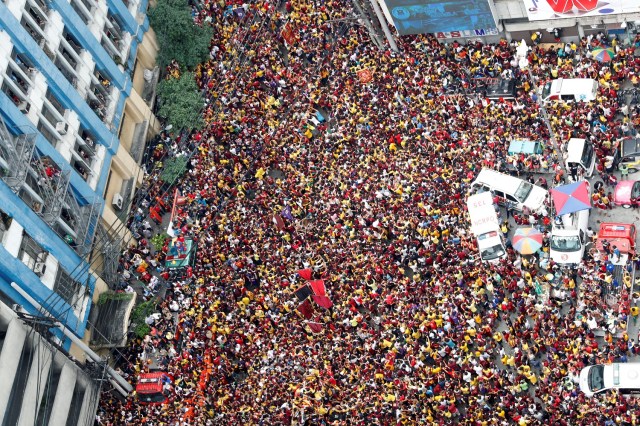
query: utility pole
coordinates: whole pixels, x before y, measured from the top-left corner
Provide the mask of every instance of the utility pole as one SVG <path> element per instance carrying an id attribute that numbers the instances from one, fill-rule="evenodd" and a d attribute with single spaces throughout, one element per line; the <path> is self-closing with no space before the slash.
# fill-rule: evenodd
<path id="1" fill-rule="evenodd" d="M 354 19 L 357 23 L 366 27 L 369 33 L 370 37 L 374 42 L 380 50 L 384 50 L 384 44 L 377 30 L 373 26 L 370 19 L 359 0 L 352 0 L 352 4 L 354 5 L 357 10 L 356 19 Z"/>
<path id="2" fill-rule="evenodd" d="M 538 86 L 532 75 L 527 57 L 528 53 L 528 47 L 524 38 L 516 49 L 516 58 L 519 60 L 518 65 L 520 69 L 526 72 L 533 87 L 537 102 L 542 115 L 543 120 L 545 123 L 548 130 L 554 151 L 556 153 L 555 157 L 561 170 L 566 172 L 563 162 L 562 154 L 559 147 L 556 137 L 550 122 L 548 114 L 543 101 L 538 92 Z"/>
<path id="3" fill-rule="evenodd" d="M 378 0 L 369 0 L 375 12 L 378 19 L 380 25 L 383 31 L 390 46 L 392 51 L 398 53 L 399 49 L 390 31 L 386 20 L 379 5 Z"/>

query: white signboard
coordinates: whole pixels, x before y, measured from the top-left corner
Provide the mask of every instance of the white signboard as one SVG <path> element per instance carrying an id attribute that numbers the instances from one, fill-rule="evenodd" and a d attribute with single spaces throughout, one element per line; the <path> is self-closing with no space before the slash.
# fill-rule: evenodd
<path id="1" fill-rule="evenodd" d="M 602 16 L 627 13 L 636 13 L 640 12 L 640 0 L 524 0 L 525 5 L 528 17 L 530 21 L 545 20 L 591 16 Z"/>

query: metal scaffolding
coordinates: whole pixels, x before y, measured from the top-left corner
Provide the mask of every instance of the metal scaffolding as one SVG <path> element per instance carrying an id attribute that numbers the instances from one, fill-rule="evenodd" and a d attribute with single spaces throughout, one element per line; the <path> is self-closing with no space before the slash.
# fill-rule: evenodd
<path id="1" fill-rule="evenodd" d="M 29 163 L 35 147 L 35 135 L 21 135 L 22 137 L 15 138 L 10 134 L 5 125 L 4 121 L 0 119 L 0 165 L 2 169 L 2 178 L 14 193 L 18 193 L 25 181 L 27 176 L 28 170 L 24 165 Z"/>
<path id="2" fill-rule="evenodd" d="M 12 190 L 62 238 L 82 257 L 90 251 L 102 207 L 102 201 L 97 197 L 93 201 L 79 200 L 70 184 L 71 170 L 62 168 L 50 157 L 40 152 L 36 146 L 36 133 L 22 134 L 15 136 L 10 133 L 2 119 L 0 119 L 0 166 L 2 170 L 1 178 Z"/>
<path id="3" fill-rule="evenodd" d="M 118 260 L 120 256 L 122 239 L 112 235 L 108 231 L 102 224 L 99 223 L 97 231 L 98 235 L 98 240 L 103 242 L 100 247 L 100 251 L 103 257 L 102 270 L 98 272 L 102 278 L 108 285 L 112 289 L 116 289 L 118 284 Z"/>

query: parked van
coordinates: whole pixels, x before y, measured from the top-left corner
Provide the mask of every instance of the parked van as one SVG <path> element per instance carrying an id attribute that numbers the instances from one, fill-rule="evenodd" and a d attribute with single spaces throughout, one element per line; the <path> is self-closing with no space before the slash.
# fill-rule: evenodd
<path id="1" fill-rule="evenodd" d="M 480 192 L 489 191 L 498 197 L 499 202 L 506 204 L 508 201 L 514 209 L 521 211 L 526 207 L 535 212 L 543 212 L 548 193 L 545 189 L 518 178 L 489 169 L 482 169 L 471 185 L 473 193 Z"/>
<path id="2" fill-rule="evenodd" d="M 489 192 L 482 193 L 470 196 L 467 200 L 467 204 L 471 225 L 471 231 L 477 239 L 478 249 L 482 260 L 492 263 L 498 262 L 500 258 L 506 256 L 506 252 L 503 235 L 501 231 L 494 204 L 492 194 Z"/>
<path id="3" fill-rule="evenodd" d="M 599 364 L 585 367 L 581 371 L 579 377 L 579 386 L 581 391 L 588 397 L 610 389 L 617 389 L 622 396 L 640 396 L 640 363 L 613 363 L 611 364 Z"/>
<path id="4" fill-rule="evenodd" d="M 556 101 L 571 102 L 578 101 L 589 102 L 596 99 L 598 88 L 598 82 L 593 79 L 567 79 L 559 78 L 546 83 L 542 91 L 542 102 L 549 103 Z"/>
<path id="5" fill-rule="evenodd" d="M 596 157 L 593 146 L 590 142 L 584 139 L 572 138 L 568 142 L 566 148 L 566 158 L 565 162 L 567 171 L 576 168 L 583 171 L 583 177 L 592 177 L 595 167 L 595 161 Z"/>
<path id="6" fill-rule="evenodd" d="M 559 264 L 572 265 L 576 265 L 580 263 L 583 257 L 588 239 L 587 234 L 589 215 L 590 211 L 587 209 L 557 217 L 552 226 L 550 241 L 550 256 L 553 261 Z"/>

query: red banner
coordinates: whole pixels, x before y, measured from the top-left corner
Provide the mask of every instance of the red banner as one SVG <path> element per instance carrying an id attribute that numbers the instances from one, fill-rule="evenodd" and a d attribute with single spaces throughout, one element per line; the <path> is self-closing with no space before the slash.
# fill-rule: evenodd
<path id="1" fill-rule="evenodd" d="M 373 76 L 372 72 L 368 68 L 364 68 L 356 72 L 356 73 L 362 84 L 366 84 L 372 81 L 373 80 Z"/>
<path id="2" fill-rule="evenodd" d="M 296 36 L 294 32 L 293 26 L 289 22 L 284 25 L 284 26 L 281 32 L 281 34 L 284 39 L 287 43 L 287 44 L 292 45 L 294 44 L 296 40 Z"/>

